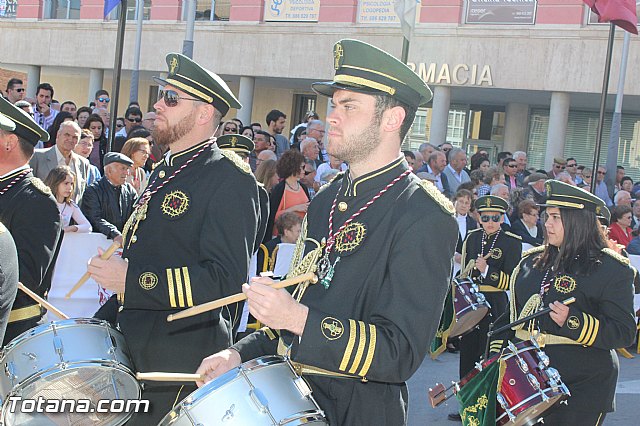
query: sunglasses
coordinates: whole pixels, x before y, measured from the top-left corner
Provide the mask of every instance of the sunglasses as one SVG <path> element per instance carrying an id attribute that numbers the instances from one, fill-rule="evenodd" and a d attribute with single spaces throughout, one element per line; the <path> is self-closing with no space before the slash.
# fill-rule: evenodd
<path id="1" fill-rule="evenodd" d="M 231 132 L 231 131 L 236 132 L 237 132 L 237 129 L 236 128 L 228 127 L 224 127 L 224 131 Z"/>
<path id="2" fill-rule="evenodd" d="M 304 170 L 304 175 L 307 176 L 312 173 L 314 172 L 312 171 L 310 171 Z"/>
<path id="3" fill-rule="evenodd" d="M 606 172 L 598 171 L 597 170 L 597 174 L 600 175 L 606 175 Z"/>
<path id="4" fill-rule="evenodd" d="M 108 103 L 110 102 L 110 98 L 105 98 L 101 97 L 97 99 L 100 102 L 104 102 Z"/>
<path id="5" fill-rule="evenodd" d="M 517 165 L 515 164 L 509 164 L 511 165 L 507 165 L 507 167 L 512 168 L 517 168 Z"/>
<path id="6" fill-rule="evenodd" d="M 590 175 L 583 175 L 584 178 L 590 179 L 592 176 Z"/>
<path id="7" fill-rule="evenodd" d="M 16 89 L 12 89 L 19 93 L 21 93 L 25 91 L 25 89 L 23 88 L 18 88 Z"/>
<path id="8" fill-rule="evenodd" d="M 117 125 L 116 123 L 116 128 L 121 128 L 126 127 L 122 124 L 118 123 Z"/>
<path id="9" fill-rule="evenodd" d="M 557 165 L 558 164 L 554 165 L 555 168 L 562 169 L 564 170 L 565 168 L 565 166 Z"/>
<path id="10" fill-rule="evenodd" d="M 161 90 L 159 96 L 163 99 L 165 104 L 169 107 L 174 107 L 178 105 L 178 101 L 181 100 L 200 101 L 200 99 L 181 97 L 176 91 L 172 90 Z"/>
<path id="11" fill-rule="evenodd" d="M 495 222 L 496 223 L 500 221 L 501 217 L 500 213 L 495 215 L 481 215 L 481 217 L 480 218 L 482 223 L 487 223 L 491 221 Z"/>
<path id="12" fill-rule="evenodd" d="M 576 164 L 567 164 L 566 168 L 567 167 L 575 167 L 577 166 L 577 162 Z"/>
<path id="13" fill-rule="evenodd" d="M 125 119 L 131 122 L 140 123 L 142 122 L 142 118 L 141 118 L 135 117 L 137 118 L 127 118 Z"/>

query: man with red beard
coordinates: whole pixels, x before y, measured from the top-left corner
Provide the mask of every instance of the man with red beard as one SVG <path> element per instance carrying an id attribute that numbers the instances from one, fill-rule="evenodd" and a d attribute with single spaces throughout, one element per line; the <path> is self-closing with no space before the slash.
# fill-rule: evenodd
<path id="1" fill-rule="evenodd" d="M 164 87 L 160 99 L 155 103 L 156 117 L 153 135 L 156 143 L 169 149 L 162 162 L 154 169 L 146 189 L 141 195 L 123 232 L 123 256 L 105 260 L 95 257 L 91 259 L 89 269 L 94 279 L 108 289 L 125 296 L 118 318 L 119 326 L 125 337 L 137 371 L 193 372 L 204 356 L 228 346 L 231 340 L 231 324 L 222 318 L 220 309 L 180 321 L 167 322 L 167 316 L 180 310 L 239 292 L 247 277 L 249 260 L 256 236 L 260 214 L 257 184 L 248 166 L 235 153 L 219 149 L 213 136 L 222 118 L 230 108 L 240 109 L 241 105 L 221 78 L 181 54 L 171 53 L 165 58 L 169 69 L 166 79 L 155 78 Z M 180 401 L 195 389 L 194 385 L 171 383 L 146 383 L 141 397 L 150 401 L 150 412 L 136 414 L 128 424 L 155 425 Z"/>

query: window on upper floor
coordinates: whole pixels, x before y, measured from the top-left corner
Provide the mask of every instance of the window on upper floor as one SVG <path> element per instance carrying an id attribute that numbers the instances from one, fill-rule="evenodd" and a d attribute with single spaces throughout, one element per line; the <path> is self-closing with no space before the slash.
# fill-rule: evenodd
<path id="1" fill-rule="evenodd" d="M 228 21 L 230 14 L 231 0 L 196 0 L 196 15 L 195 19 L 199 21 L 212 21 L 217 20 Z"/>
<path id="2" fill-rule="evenodd" d="M 44 19 L 80 19 L 80 0 L 44 0 Z"/>

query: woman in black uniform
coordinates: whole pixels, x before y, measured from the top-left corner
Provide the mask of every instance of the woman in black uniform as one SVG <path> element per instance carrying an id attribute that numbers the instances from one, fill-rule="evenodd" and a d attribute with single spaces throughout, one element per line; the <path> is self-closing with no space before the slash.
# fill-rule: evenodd
<path id="1" fill-rule="evenodd" d="M 603 201 L 579 188 L 554 180 L 546 181 L 547 195 L 545 219 L 546 236 L 545 244 L 524 253 L 522 260 L 514 272 L 511 284 L 511 321 L 523 317 L 548 306 L 552 309 L 550 313 L 524 324 L 516 333 L 516 337 L 524 340 L 533 335 L 544 348 L 553 367 L 557 369 L 571 393 L 567 405 L 561 404 L 544 417 L 544 425 L 601 425 L 606 413 L 614 411 L 614 401 L 618 370 L 618 359 L 614 349 L 632 345 L 636 328 L 633 307 L 633 271 L 626 258 L 609 249 L 596 216 L 604 207 Z M 574 296 L 577 301 L 565 307 L 560 301 Z"/>

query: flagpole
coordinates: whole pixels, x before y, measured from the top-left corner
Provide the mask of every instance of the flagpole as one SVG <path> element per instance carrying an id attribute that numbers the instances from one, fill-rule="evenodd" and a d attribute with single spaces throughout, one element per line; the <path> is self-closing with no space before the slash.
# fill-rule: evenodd
<path id="1" fill-rule="evenodd" d="M 610 23 L 609 37 L 608 41 L 607 52 L 601 97 L 600 106 L 598 127 L 597 128 L 596 143 L 594 155 L 594 159 L 592 171 L 593 175 L 591 182 L 590 189 L 591 193 L 595 194 L 595 190 L 597 179 L 597 170 L 600 159 L 600 152 L 604 123 L 604 119 L 610 74 L 613 48 L 615 31 L 615 25 Z"/>
<path id="2" fill-rule="evenodd" d="M 118 23 L 116 46 L 113 75 L 111 109 L 111 113 L 109 127 L 109 135 L 107 148 L 107 152 L 110 152 L 115 138 L 115 127 L 118 111 L 119 93 L 121 77 L 125 28 L 126 26 L 127 4 L 127 0 L 121 0 L 120 13 Z"/>
<path id="3" fill-rule="evenodd" d="M 407 64 L 408 60 L 408 55 L 410 46 L 410 42 L 407 38 L 403 36 L 403 44 L 401 56 L 401 61 L 405 64 Z"/>

